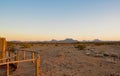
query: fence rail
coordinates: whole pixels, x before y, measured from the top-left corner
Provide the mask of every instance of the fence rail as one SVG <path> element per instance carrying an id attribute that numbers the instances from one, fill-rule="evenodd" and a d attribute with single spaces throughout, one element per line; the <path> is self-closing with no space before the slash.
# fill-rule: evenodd
<path id="1" fill-rule="evenodd" d="M 18 51 L 14 54 L 13 55 L 10 51 L 8 54 L 9 54 L 9 57 L 1 59 L 0 60 L 0 67 L 2 65 L 6 65 L 7 66 L 6 69 L 6 76 L 9 76 L 9 72 L 10 68 L 9 70 L 9 64 L 13 64 L 17 63 L 17 68 L 19 64 L 19 63 L 24 62 L 31 62 L 35 64 L 35 76 L 40 76 L 40 54 L 37 52 L 29 50 L 20 50 Z M 31 56 L 31 58 L 27 58 L 26 54 L 27 52 L 32 54 L 30 54 Z M 20 52 L 22 52 L 22 57 L 20 56 Z M 22 59 L 21 60 L 21 58 L 22 58 Z"/>

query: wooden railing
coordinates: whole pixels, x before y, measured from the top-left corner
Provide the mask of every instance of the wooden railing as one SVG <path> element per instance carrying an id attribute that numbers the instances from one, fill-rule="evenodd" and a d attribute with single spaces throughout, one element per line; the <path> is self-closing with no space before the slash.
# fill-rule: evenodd
<path id="1" fill-rule="evenodd" d="M 13 64 L 17 63 L 17 68 L 19 66 L 20 68 L 19 63 L 24 62 L 31 62 L 35 64 L 35 76 L 40 76 L 40 54 L 38 52 L 27 50 L 18 50 L 20 51 L 15 51 L 17 52 L 13 54 L 12 52 L 8 52 L 9 56 L 8 58 L 0 59 L 0 67 L 2 65 L 6 65 L 6 76 L 9 76 L 9 70 L 10 72 L 9 65 L 9 64 Z M 31 56 L 32 57 L 27 57 L 26 53 L 32 53 L 30 54 Z M 20 53 L 21 51 L 21 55 Z"/>

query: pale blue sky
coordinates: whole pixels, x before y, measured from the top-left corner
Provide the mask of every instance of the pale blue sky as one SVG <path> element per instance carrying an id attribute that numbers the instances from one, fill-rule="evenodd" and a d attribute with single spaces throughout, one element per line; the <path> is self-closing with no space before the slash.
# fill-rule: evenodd
<path id="1" fill-rule="evenodd" d="M 8 41 L 9 40 L 35 40 L 47 40 L 56 39 L 58 40 L 67 38 L 71 38 L 81 40 L 90 40 L 98 38 L 102 40 L 120 40 L 120 0 L 0 0 L 0 36 L 6 37 Z"/>

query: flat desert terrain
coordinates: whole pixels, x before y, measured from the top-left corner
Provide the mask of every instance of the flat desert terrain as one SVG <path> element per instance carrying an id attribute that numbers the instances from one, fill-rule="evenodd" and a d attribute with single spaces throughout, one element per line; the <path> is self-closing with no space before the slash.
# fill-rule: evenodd
<path id="1" fill-rule="evenodd" d="M 45 43 L 47 44 L 33 44 L 28 48 L 23 48 L 27 50 L 32 50 L 36 51 L 40 53 L 41 60 L 40 66 L 41 72 L 41 76 L 120 76 L 120 46 L 119 44 L 107 45 L 102 45 L 88 44 L 84 44 L 85 47 L 81 49 L 78 46 L 77 48 L 78 44 L 59 44 L 55 43 L 53 44 L 49 44 Z M 12 72 L 10 76 L 34 76 L 35 74 L 35 66 L 32 62 L 29 62 L 25 63 L 20 63 L 19 68 L 14 72 Z M 20 45 L 17 45 L 15 46 L 19 48 Z M 26 55 L 29 56 L 29 54 Z M 1 76 L 2 76 L 2 74 L 0 75 Z"/>

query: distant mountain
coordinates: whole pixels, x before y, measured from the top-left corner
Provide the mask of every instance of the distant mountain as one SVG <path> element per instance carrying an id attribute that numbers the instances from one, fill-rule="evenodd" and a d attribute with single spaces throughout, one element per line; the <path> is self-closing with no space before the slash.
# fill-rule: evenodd
<path id="1" fill-rule="evenodd" d="M 102 42 L 102 40 L 96 39 L 95 39 L 91 42 Z"/>
<path id="2" fill-rule="evenodd" d="M 104 42 L 102 40 L 96 39 L 89 41 L 91 40 L 85 40 L 81 41 L 75 40 L 71 38 L 67 38 L 63 40 L 59 40 L 53 39 L 49 41 L 9 41 L 7 42 L 20 43 L 24 42 L 27 43 L 70 43 L 83 42 Z"/>
<path id="3" fill-rule="evenodd" d="M 57 40 L 53 39 L 49 42 L 55 43 L 58 42 Z"/>
<path id="4" fill-rule="evenodd" d="M 69 43 L 80 42 L 77 40 L 75 40 L 71 38 L 66 38 L 68 39 L 61 40 L 57 40 L 53 39 L 51 41 L 47 41 L 45 42 L 56 43 Z"/>
<path id="5" fill-rule="evenodd" d="M 75 40 L 71 38 L 66 38 L 68 39 L 58 41 L 58 42 L 63 43 L 69 43 L 80 42 L 77 40 Z"/>

